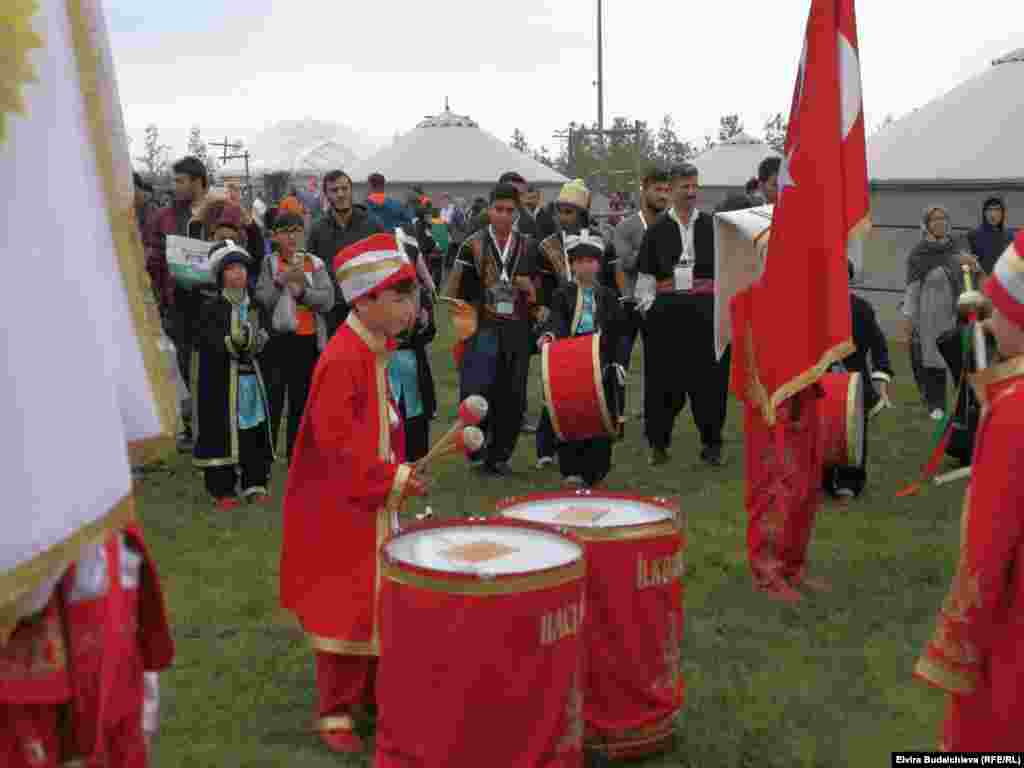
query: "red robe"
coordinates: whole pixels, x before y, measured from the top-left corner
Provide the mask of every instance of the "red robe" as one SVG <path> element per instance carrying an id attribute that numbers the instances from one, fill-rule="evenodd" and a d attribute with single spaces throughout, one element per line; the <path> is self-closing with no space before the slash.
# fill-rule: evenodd
<path id="1" fill-rule="evenodd" d="M 1024 657 L 1019 650 L 1024 642 L 1024 478 L 1024 452 L 1020 430 L 1024 422 L 1024 355 L 988 369 L 973 377 L 973 385 L 984 407 L 977 435 L 971 481 L 965 496 L 962 516 L 960 561 L 951 588 L 939 612 L 936 631 L 913 672 L 917 677 L 950 693 L 948 714 L 943 727 L 941 749 L 948 751 L 1024 751 Z"/>
<path id="2" fill-rule="evenodd" d="M 296 614 L 317 652 L 373 657 L 379 655 L 378 600 L 381 544 L 391 532 L 391 515 L 401 500 L 412 469 L 400 463 L 404 457 L 402 421 L 387 388 L 387 361 L 392 344 L 372 335 L 359 320 L 357 312 L 352 312 L 321 355 L 314 372 L 307 408 L 297 437 L 283 504 L 284 524 L 280 575 L 281 605 Z"/>
<path id="3" fill-rule="evenodd" d="M 142 726 L 143 698 L 143 670 L 164 670 L 173 660 L 174 648 L 157 571 L 138 528 L 132 523 L 123 532 L 143 557 L 138 589 L 123 590 L 115 647 L 107 647 L 106 620 L 111 607 L 111 590 L 101 597 L 72 603 L 75 565 L 68 570 L 40 617 L 20 623 L 7 644 L 0 648 L 0 764 L 14 768 L 55 768 L 63 760 L 93 753 L 98 729 L 103 735 L 103 745 L 109 764 L 124 768 L 144 768 L 147 762 Z M 103 682 L 103 665 L 114 663 L 110 690 L 103 713 L 103 727 L 99 729 L 99 697 Z M 61 729 L 59 709 L 70 704 L 71 728 Z"/>
<path id="4" fill-rule="evenodd" d="M 748 514 L 747 546 L 749 563 L 756 586 L 770 589 L 784 582 L 797 587 L 804 581 L 807 551 L 816 513 L 821 502 L 824 447 L 820 432 L 820 400 L 823 394 L 820 384 L 812 384 L 781 403 L 777 409 L 775 425 L 769 425 L 764 418 L 761 405 L 767 395 L 757 375 L 746 314 L 749 310 L 750 293 L 742 291 L 730 303 L 734 328 L 748 328 L 746 337 L 734 339 L 730 388 L 745 405 L 744 441 L 745 461 L 745 504 Z"/>

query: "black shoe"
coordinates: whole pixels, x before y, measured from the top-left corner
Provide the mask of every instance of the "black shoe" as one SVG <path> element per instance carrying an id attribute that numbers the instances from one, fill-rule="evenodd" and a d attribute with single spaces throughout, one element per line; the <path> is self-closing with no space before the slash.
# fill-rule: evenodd
<path id="1" fill-rule="evenodd" d="M 700 455 L 702 460 L 706 463 L 712 466 L 722 466 L 724 463 L 722 456 L 722 449 L 720 444 L 706 445 L 702 450 Z"/>
<path id="2" fill-rule="evenodd" d="M 488 473 L 498 476 L 508 476 L 512 474 L 512 470 L 507 462 L 499 462 L 494 464 L 486 464 L 485 468 Z"/>
<path id="3" fill-rule="evenodd" d="M 184 431 L 177 436 L 177 451 L 181 454 L 192 454 L 194 445 L 193 438 L 191 431 Z"/>
<path id="4" fill-rule="evenodd" d="M 537 425 L 531 424 L 527 422 L 524 422 L 521 428 L 521 434 L 535 434 L 538 428 Z"/>

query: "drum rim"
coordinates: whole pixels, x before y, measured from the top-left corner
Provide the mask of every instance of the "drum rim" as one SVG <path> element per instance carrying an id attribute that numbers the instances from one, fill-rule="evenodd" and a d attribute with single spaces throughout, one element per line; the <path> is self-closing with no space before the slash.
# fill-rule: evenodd
<path id="1" fill-rule="evenodd" d="M 570 535 L 530 521 L 511 520 L 499 518 L 478 521 L 458 519 L 426 522 L 407 528 L 385 540 L 380 549 L 381 577 L 396 583 L 451 595 L 496 596 L 523 593 L 555 588 L 578 581 L 582 584 L 586 572 L 585 555 L 582 544 Z M 525 573 L 496 574 L 485 577 L 475 574 L 446 571 L 409 563 L 398 559 L 389 554 L 386 548 L 393 541 L 404 536 L 429 530 L 439 530 L 447 528 L 477 527 L 490 528 L 500 527 L 528 529 L 567 540 L 577 548 L 579 554 L 572 562 Z"/>
<path id="2" fill-rule="evenodd" d="M 648 497 L 633 493 L 601 490 L 582 489 L 574 491 L 546 491 L 502 498 L 496 502 L 496 511 L 504 516 L 510 508 L 524 504 L 557 500 L 581 499 L 637 502 L 660 508 L 670 514 L 667 519 L 652 523 L 648 522 L 609 527 L 576 526 L 569 523 L 537 523 L 533 521 L 522 521 L 560 532 L 583 541 L 658 538 L 671 535 L 679 535 L 682 539 L 682 549 L 686 546 L 685 533 L 685 516 L 679 504 L 664 497 Z M 504 519 L 520 522 L 520 518 L 505 517 Z"/>
<path id="3" fill-rule="evenodd" d="M 864 424 L 864 389 L 861 372 L 852 372 L 848 383 L 846 404 L 847 448 L 847 458 L 850 466 L 858 467 L 862 466 L 864 458 L 865 433 Z"/>

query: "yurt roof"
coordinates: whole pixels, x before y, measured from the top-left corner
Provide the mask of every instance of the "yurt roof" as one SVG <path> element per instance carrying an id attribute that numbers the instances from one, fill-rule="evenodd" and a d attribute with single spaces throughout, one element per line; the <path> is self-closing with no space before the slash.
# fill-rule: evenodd
<path id="1" fill-rule="evenodd" d="M 493 184 L 504 172 L 513 171 L 519 173 L 530 183 L 561 184 L 569 180 L 563 176 L 482 129 L 471 117 L 453 114 L 447 107 L 441 114 L 425 118 L 410 132 L 399 137 L 392 146 L 386 148 L 356 166 L 353 176 L 356 182 L 364 182 L 371 173 L 381 173 L 389 183 L 480 183 Z"/>
<path id="2" fill-rule="evenodd" d="M 262 172 L 295 172 L 327 170 L 334 167 L 347 169 L 359 162 L 347 139 L 352 133 L 351 129 L 336 123 L 307 118 L 303 120 L 288 120 L 275 123 L 249 141 L 247 145 L 253 169 Z"/>
<path id="3" fill-rule="evenodd" d="M 957 182 L 1015 180 L 1024 179 L 1024 154 L 1021 150 L 1020 137 L 1024 135 L 1024 103 L 1019 96 L 1024 86 L 1024 47 L 994 61 L 988 69 L 954 88 L 946 94 L 899 120 L 868 140 L 868 175 L 875 181 L 948 181 Z"/>
<path id="4" fill-rule="evenodd" d="M 720 143 L 696 156 L 692 161 L 699 171 L 700 186 L 711 187 L 729 187 L 742 188 L 749 179 L 756 176 L 759 163 L 765 158 L 779 155 L 767 143 L 742 132 L 727 140 Z"/>

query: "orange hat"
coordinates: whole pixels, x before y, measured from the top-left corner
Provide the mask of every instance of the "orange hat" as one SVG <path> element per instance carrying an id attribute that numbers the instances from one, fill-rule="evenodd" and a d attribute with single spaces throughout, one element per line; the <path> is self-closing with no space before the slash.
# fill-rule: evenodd
<path id="1" fill-rule="evenodd" d="M 288 212 L 296 214 L 300 216 L 304 216 L 305 212 L 304 208 L 300 201 L 295 196 L 289 196 L 283 200 L 279 206 L 279 212 Z"/>
<path id="2" fill-rule="evenodd" d="M 381 233 L 372 235 L 339 251 L 337 258 L 336 278 L 346 303 L 350 304 L 357 299 L 391 287 L 406 280 L 415 281 L 417 276 L 415 269 L 400 246 L 394 234 Z"/>

